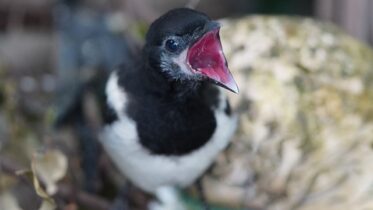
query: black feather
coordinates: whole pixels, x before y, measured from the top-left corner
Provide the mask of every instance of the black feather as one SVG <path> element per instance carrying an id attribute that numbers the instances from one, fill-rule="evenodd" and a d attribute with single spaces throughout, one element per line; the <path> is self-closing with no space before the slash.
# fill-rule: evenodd
<path id="1" fill-rule="evenodd" d="M 153 154 L 174 155 L 183 155 L 189 153 L 202 146 L 210 139 L 216 128 L 216 120 L 214 115 L 213 108 L 217 106 L 219 101 L 218 96 L 219 92 L 216 86 L 207 81 L 195 80 L 176 80 L 169 77 L 160 66 L 160 56 L 164 49 L 160 46 L 169 35 L 177 35 L 184 38 L 187 43 L 192 41 L 191 37 L 202 34 L 205 27 L 211 20 L 205 14 L 188 9 L 183 8 L 170 11 L 153 23 L 150 28 L 146 38 L 146 44 L 144 47 L 142 56 L 139 56 L 138 60 L 121 67 L 117 72 L 119 79 L 118 84 L 125 90 L 129 103 L 126 110 L 122 110 L 135 121 L 140 143 Z"/>

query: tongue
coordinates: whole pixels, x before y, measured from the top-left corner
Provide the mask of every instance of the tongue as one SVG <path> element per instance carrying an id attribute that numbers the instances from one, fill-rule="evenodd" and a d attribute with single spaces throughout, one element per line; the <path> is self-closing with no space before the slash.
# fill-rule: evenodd
<path id="1" fill-rule="evenodd" d="M 204 75 L 209 78 L 217 84 L 230 90 L 233 92 L 238 93 L 238 88 L 227 66 L 226 60 L 222 51 L 222 47 L 220 42 L 219 33 L 219 29 L 215 29 L 207 33 L 191 46 L 188 51 L 187 58 L 188 62 L 192 69 Z"/>

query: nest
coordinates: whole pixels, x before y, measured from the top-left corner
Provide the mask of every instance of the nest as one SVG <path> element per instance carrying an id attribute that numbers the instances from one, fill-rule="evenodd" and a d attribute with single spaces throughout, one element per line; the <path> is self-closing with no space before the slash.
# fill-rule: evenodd
<path id="1" fill-rule="evenodd" d="M 231 70 L 240 88 L 239 95 L 230 94 L 231 101 L 240 117 L 240 121 L 237 133 L 230 147 L 217 159 L 216 166 L 204 178 L 207 197 L 210 202 L 233 208 L 281 210 L 352 210 L 373 209 L 373 174 L 372 169 L 373 151 L 373 53 L 371 49 L 347 35 L 332 25 L 303 18 L 253 16 L 244 18 L 223 20 L 221 35 L 224 49 Z"/>

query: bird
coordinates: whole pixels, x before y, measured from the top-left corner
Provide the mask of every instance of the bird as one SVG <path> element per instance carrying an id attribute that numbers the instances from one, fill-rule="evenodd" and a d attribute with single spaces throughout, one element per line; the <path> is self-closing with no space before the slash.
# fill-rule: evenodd
<path id="1" fill-rule="evenodd" d="M 229 69 L 223 51 L 219 34 L 220 24 L 201 12 L 187 8 L 177 8 L 169 11 L 154 21 L 150 26 L 145 38 L 145 43 L 140 53 L 131 60 L 111 72 L 106 84 L 105 94 L 106 98 L 104 124 L 101 130 L 99 139 L 108 155 L 119 170 L 136 186 L 148 193 L 160 195 L 168 189 L 182 188 L 193 184 L 211 165 L 218 154 L 228 145 L 237 125 L 237 116 L 233 114 L 226 96 L 225 89 L 235 93 L 240 91 Z"/>

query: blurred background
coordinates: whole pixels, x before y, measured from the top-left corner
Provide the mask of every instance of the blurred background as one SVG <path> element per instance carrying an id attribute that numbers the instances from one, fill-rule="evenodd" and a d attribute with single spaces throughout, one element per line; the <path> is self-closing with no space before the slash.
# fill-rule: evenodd
<path id="1" fill-rule="evenodd" d="M 81 113 L 83 108 L 96 110 L 88 105 L 75 106 L 76 99 L 83 96 L 82 92 L 93 91 L 97 86 L 91 80 L 102 72 L 109 71 L 122 62 L 142 44 L 147 25 L 159 16 L 171 8 L 187 6 L 195 8 L 208 14 L 213 18 L 237 17 L 252 14 L 305 16 L 335 23 L 352 36 L 369 45 L 373 45 L 373 1 L 367 0 L 252 0 L 100 0 L 0 0 L 0 154 L 1 170 L 12 173 L 28 166 L 29 158 L 42 144 L 52 148 L 59 144 L 57 139 L 70 139 L 70 143 L 61 147 L 69 157 L 69 165 L 77 168 L 81 166 L 83 170 L 74 175 L 76 180 L 81 180 L 85 176 L 81 189 L 88 192 L 97 192 L 114 197 L 110 189 L 100 190 L 102 185 L 107 184 L 101 176 L 109 176 L 96 171 L 97 167 L 107 164 L 107 160 L 96 160 L 99 147 L 91 141 L 96 136 L 91 130 L 98 127 L 93 124 L 87 125 L 81 122 L 88 120 L 78 114 L 72 116 L 68 113 Z M 52 124 L 63 124 L 67 122 L 77 122 L 71 134 L 64 133 L 51 137 L 53 132 Z M 92 205 L 102 205 L 104 210 L 109 204 L 97 197 L 91 197 L 83 193 L 77 197 L 87 203 L 95 200 Z M 10 185 L 7 178 L 0 173 L 0 191 Z M 22 182 L 14 191 L 32 191 L 31 187 Z M 61 192 L 65 197 L 72 196 L 68 187 Z M 23 206 L 22 209 L 36 209 L 40 202 L 30 206 Z M 22 197 L 18 199 L 29 200 L 37 199 L 36 195 Z M 84 154 L 81 158 L 79 150 L 71 150 L 75 147 L 82 149 Z M 90 165 L 93 159 L 98 165 Z M 73 206 L 65 209 L 77 209 Z M 14 139 L 23 139 L 15 142 Z"/>
<path id="2" fill-rule="evenodd" d="M 233 1 L 225 0 L 178 0 L 174 1 L 166 0 L 153 1 L 149 0 L 67 0 L 55 1 L 47 0 L 0 0 L 0 70 L 16 81 L 15 85 L 21 95 L 19 99 L 25 101 L 24 108 L 31 115 L 37 114 L 44 111 L 44 105 L 49 104 L 51 100 L 35 102 L 34 97 L 41 97 L 35 92 L 42 92 L 47 95 L 54 95 L 57 90 L 68 95 L 65 89 L 80 88 L 69 79 L 82 74 L 88 78 L 92 68 L 110 69 L 122 62 L 129 50 L 141 42 L 147 24 L 166 11 L 172 8 L 190 5 L 209 14 L 213 18 L 233 17 L 248 14 L 274 14 L 307 16 L 336 23 L 350 34 L 360 40 L 369 44 L 373 44 L 373 2 L 369 0 L 308 0 L 304 1 L 290 0 L 237 0 Z M 58 102 L 58 106 L 69 106 L 65 98 Z M 59 79 L 65 80 L 63 84 L 57 82 L 57 74 Z M 123 36 L 130 42 L 123 41 Z"/>

